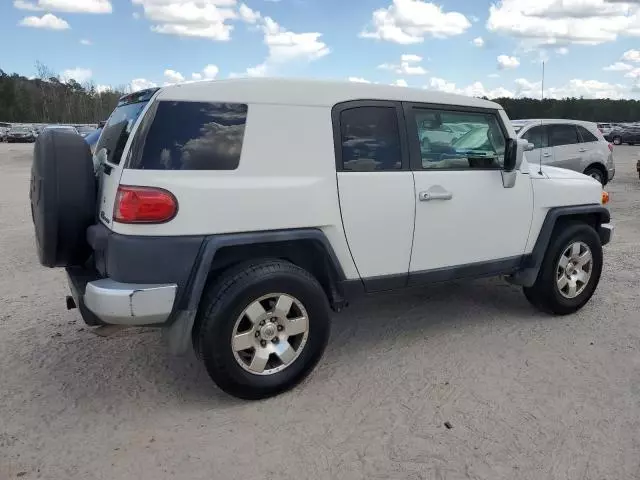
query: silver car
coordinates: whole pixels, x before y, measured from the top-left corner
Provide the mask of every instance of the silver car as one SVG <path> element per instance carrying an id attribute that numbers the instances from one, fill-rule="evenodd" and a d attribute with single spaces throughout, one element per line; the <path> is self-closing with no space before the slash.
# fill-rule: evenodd
<path id="1" fill-rule="evenodd" d="M 527 162 L 536 164 L 540 162 L 547 165 L 569 169 L 583 173 L 596 179 L 604 185 L 613 179 L 615 172 L 615 166 L 613 156 L 613 146 L 605 139 L 595 123 L 577 120 L 555 119 L 532 119 L 530 120 L 514 120 L 512 123 L 519 137 L 527 140 L 536 147 L 532 150 L 526 153 Z"/>

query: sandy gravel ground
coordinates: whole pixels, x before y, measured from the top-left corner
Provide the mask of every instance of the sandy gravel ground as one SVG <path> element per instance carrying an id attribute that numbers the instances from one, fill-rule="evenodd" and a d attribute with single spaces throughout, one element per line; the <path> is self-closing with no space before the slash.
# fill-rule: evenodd
<path id="1" fill-rule="evenodd" d="M 97 336 L 83 323 L 77 311 L 65 311 L 66 284 L 62 271 L 42 268 L 36 258 L 27 201 L 31 146 L 0 144 L 0 479 L 241 479 L 571 479 L 640 479 L 640 182 L 634 170 L 638 147 L 617 147 L 617 176 L 609 188 L 616 227 L 615 241 L 606 248 L 604 277 L 594 298 L 579 314 L 554 319 L 532 310 L 519 290 L 498 279 L 440 286 L 363 301 L 335 317 L 332 338 L 323 361 L 307 381 L 292 392 L 267 401 L 250 403 L 235 400 L 218 391 L 193 355 L 181 359 L 169 357 L 157 331 L 133 331 L 106 339 Z"/>

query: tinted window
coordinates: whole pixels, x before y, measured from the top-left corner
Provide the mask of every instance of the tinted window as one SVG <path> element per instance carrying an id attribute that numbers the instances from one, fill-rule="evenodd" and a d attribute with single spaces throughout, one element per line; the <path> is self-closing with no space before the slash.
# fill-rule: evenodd
<path id="1" fill-rule="evenodd" d="M 144 140 L 141 154 L 134 157 L 129 168 L 160 170 L 232 170 L 238 168 L 243 140 L 248 107 L 244 104 L 162 101 L 158 103 L 157 110 Z"/>
<path id="2" fill-rule="evenodd" d="M 559 146 L 580 143 L 575 125 L 567 125 L 557 124 L 557 125 L 548 125 L 549 133 L 549 138 L 550 146 Z"/>
<path id="3" fill-rule="evenodd" d="M 360 107 L 341 111 L 340 124 L 343 168 L 346 171 L 366 171 L 397 170 L 402 168 L 402 160 L 397 115 L 395 107 Z"/>
<path id="4" fill-rule="evenodd" d="M 584 127 L 578 125 L 577 128 L 580 133 L 583 142 L 594 142 L 598 141 L 598 138 L 592 133 Z"/>
<path id="5" fill-rule="evenodd" d="M 545 148 L 549 146 L 548 136 L 546 127 L 542 126 L 536 126 L 525 132 L 522 138 L 535 145 L 535 148 Z"/>
<path id="6" fill-rule="evenodd" d="M 506 141 L 495 115 L 487 113 L 474 113 L 424 109 L 414 109 L 413 114 L 418 136 L 417 140 L 420 148 L 422 168 L 428 169 L 451 168 L 455 169 L 476 168 L 500 168 L 504 163 L 504 157 Z"/>

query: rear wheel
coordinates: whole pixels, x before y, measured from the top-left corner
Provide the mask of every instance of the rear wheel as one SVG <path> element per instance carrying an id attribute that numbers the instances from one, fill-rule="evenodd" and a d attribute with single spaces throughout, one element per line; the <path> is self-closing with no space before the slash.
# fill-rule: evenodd
<path id="1" fill-rule="evenodd" d="M 615 145 L 620 145 L 622 144 L 622 140 L 620 136 L 614 136 L 612 139 L 612 143 Z"/>
<path id="2" fill-rule="evenodd" d="M 532 287 L 524 287 L 524 294 L 531 304 L 543 311 L 554 314 L 563 315 L 574 313 L 585 305 L 594 293 L 600 278 L 603 262 L 602 248 L 599 237 L 591 226 L 584 224 L 569 224 L 557 230 L 551 240 L 536 281 Z"/>
<path id="3" fill-rule="evenodd" d="M 603 185 L 605 185 L 606 181 L 606 176 L 603 171 L 603 170 L 597 167 L 590 167 L 585 170 L 584 174 L 589 176 L 593 178 L 599 182 Z"/>
<path id="4" fill-rule="evenodd" d="M 247 399 L 259 399 L 272 396 L 292 388 L 309 374 L 321 358 L 328 340 L 330 326 L 329 307 L 324 291 L 316 279 L 306 271 L 288 262 L 279 260 L 266 260 L 258 263 L 241 265 L 225 273 L 205 294 L 196 323 L 195 341 L 209 375 L 222 390 L 237 397 Z"/>

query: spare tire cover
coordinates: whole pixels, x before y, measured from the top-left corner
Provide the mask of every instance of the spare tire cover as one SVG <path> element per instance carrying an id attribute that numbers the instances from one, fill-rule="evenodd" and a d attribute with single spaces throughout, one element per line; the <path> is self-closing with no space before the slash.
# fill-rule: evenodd
<path id="1" fill-rule="evenodd" d="M 37 249 L 40 262 L 47 267 L 61 267 L 79 265 L 85 262 L 91 252 L 86 240 L 86 230 L 95 220 L 97 190 L 90 148 L 80 135 L 56 130 L 45 130 L 37 139 L 34 149 L 34 155 L 31 174 L 30 197 Z"/>

